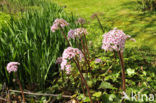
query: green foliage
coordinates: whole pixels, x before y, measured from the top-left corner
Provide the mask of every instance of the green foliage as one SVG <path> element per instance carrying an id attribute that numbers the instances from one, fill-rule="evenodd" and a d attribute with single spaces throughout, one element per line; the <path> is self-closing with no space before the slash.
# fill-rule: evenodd
<path id="1" fill-rule="evenodd" d="M 30 87 L 29 90 L 31 87 L 32 83 L 33 84 L 38 87 L 43 86 L 45 86 L 45 81 L 49 78 L 53 79 L 52 78 L 57 75 L 56 71 L 58 71 L 58 67 L 55 65 L 55 61 L 57 57 L 61 55 L 63 50 L 66 46 L 65 42 L 64 44 L 64 39 L 60 32 L 52 33 L 50 29 L 51 26 L 53 22 L 56 18 L 63 18 L 67 20 L 70 24 L 70 28 L 74 27 L 75 18 L 72 16 L 67 16 L 60 7 L 52 3 L 43 2 L 39 5 L 40 9 L 36 10 L 27 10 L 22 16 L 18 21 L 18 19 L 14 19 L 14 16 L 11 17 L 10 23 L 7 24 L 7 27 L 2 27 L 2 33 L 0 36 L 0 65 L 1 63 L 0 72 L 0 78 L 6 78 L 1 80 L 1 82 L 4 82 L 13 83 L 9 80 L 12 80 L 12 74 L 8 74 L 6 71 L 6 66 L 8 62 L 13 61 L 17 61 L 21 63 L 18 72 L 23 84 L 27 84 L 29 85 L 25 87 Z M 66 31 L 69 29 L 67 28 L 64 30 Z"/>
<path id="2" fill-rule="evenodd" d="M 113 87 L 110 83 L 106 82 L 102 82 L 99 87 L 99 88 L 106 89 L 113 89 Z"/>
<path id="3" fill-rule="evenodd" d="M 84 95 L 81 83 L 80 75 L 77 69 L 75 64 L 72 64 L 72 70 L 70 75 L 66 75 L 64 71 L 59 70 L 59 66 L 55 64 L 56 57 L 61 56 L 64 49 L 67 45 L 60 31 L 56 31 L 56 33 L 52 33 L 50 30 L 50 27 L 56 18 L 63 18 L 70 23 L 70 27 L 64 29 L 66 35 L 70 28 L 76 28 L 75 20 L 76 18 L 71 15 L 65 13 L 63 9 L 54 4 L 45 1 L 39 0 L 7 0 L 13 2 L 13 4 L 19 4 L 24 6 L 25 12 L 19 12 L 19 16 L 18 20 L 15 15 L 11 16 L 2 16 L 2 18 L 6 17 L 9 22 L 2 26 L 0 38 L 0 65 L 1 63 L 0 72 L 0 78 L 5 78 L 0 80 L 0 82 L 8 82 L 13 89 L 12 79 L 14 78 L 14 74 L 8 74 L 6 70 L 6 66 L 8 62 L 13 61 L 17 61 L 21 63 L 19 67 L 18 73 L 22 82 L 26 89 L 37 91 L 45 88 L 42 87 L 50 87 L 45 89 L 47 93 L 60 94 L 57 98 L 53 97 L 56 102 L 60 102 L 64 103 L 70 99 L 66 99 L 61 95 L 73 95 L 72 97 L 77 99 L 82 102 L 90 102 L 89 97 Z M 85 66 L 81 64 L 83 73 L 91 92 L 93 101 L 98 101 L 108 103 L 117 103 L 121 102 L 121 80 L 121 70 L 120 61 L 117 53 L 105 52 L 101 49 L 102 35 L 103 34 L 99 28 L 99 24 L 95 20 L 91 20 L 89 25 L 83 25 L 88 29 L 90 33 L 87 38 L 89 46 L 89 50 L 91 57 L 90 61 L 92 69 L 87 73 L 85 70 Z M 156 82 L 155 78 L 156 70 L 155 71 L 156 64 L 155 60 L 156 56 L 155 51 L 149 47 L 144 45 L 138 40 L 134 43 L 128 41 L 126 45 L 124 52 L 124 60 L 126 72 L 126 93 L 130 96 L 132 91 L 136 93 L 140 92 L 148 94 L 153 93 L 154 95 L 156 88 Z M 123 2 L 122 3 L 118 1 L 110 1 L 104 2 L 100 0 L 98 4 L 97 0 L 93 0 L 90 2 L 87 0 L 84 1 L 90 6 L 94 4 L 99 6 L 101 5 L 101 9 L 105 8 L 105 14 L 100 14 L 100 19 L 102 23 L 103 27 L 106 32 L 115 27 L 119 27 L 125 31 L 133 37 L 137 36 L 145 32 L 144 29 L 147 29 L 155 23 L 151 20 L 155 19 L 155 16 L 139 14 L 132 11 L 132 4 L 135 2 L 129 2 L 125 0 L 119 0 Z M 83 15 L 90 16 L 94 11 L 84 8 L 85 3 L 79 2 L 83 5 L 77 5 L 78 1 L 74 1 L 75 3 L 66 0 L 62 1 L 60 2 L 70 2 L 69 7 L 70 9 L 77 6 L 85 10 L 79 9 L 79 12 Z M 50 101 L 51 97 L 47 99 L 48 97 L 43 96 L 38 102 Z M 96 58 L 99 58 L 103 61 L 99 63 L 94 62 Z M 155 30 L 153 26 L 152 30 L 146 33 L 152 34 Z M 96 6 L 92 8 L 95 12 L 99 11 Z M 33 103 L 35 103 L 35 99 L 29 100 Z M 0 22 L 4 23 L 3 20 L 5 19 L 0 19 Z M 131 101 L 125 101 L 128 103 L 134 103 Z M 105 7 L 101 4 L 106 2 Z M 116 4 L 115 8 L 112 4 Z M 86 92 L 85 85 L 84 87 Z M 6 11 L 10 9 L 6 9 Z M 145 16 L 145 18 L 141 17 Z"/>
<path id="4" fill-rule="evenodd" d="M 138 5 L 139 3 L 139 8 L 144 11 L 148 10 L 152 11 L 156 10 L 156 0 L 137 0 Z"/>
<path id="5" fill-rule="evenodd" d="M 7 24 L 8 23 L 9 23 L 11 17 L 9 17 L 11 16 L 5 13 L 0 12 L 0 34 L 1 36 L 1 31 L 2 25 L 4 28 Z"/>
<path id="6" fill-rule="evenodd" d="M 95 47 L 94 46 L 92 50 L 90 47 L 90 52 L 92 56 L 91 66 L 92 68 L 91 72 L 87 74 L 88 73 L 83 73 L 92 94 L 92 98 L 94 101 L 98 101 L 110 103 L 115 102 L 113 103 L 120 102 L 121 102 L 122 95 L 121 94 L 122 90 L 121 89 L 121 70 L 119 58 L 116 52 L 116 58 L 114 58 L 114 56 L 112 52 L 105 52 L 98 46 Z M 132 44 L 129 44 L 127 48 L 125 48 L 124 54 L 124 58 L 126 73 L 126 92 L 128 96 L 131 96 L 132 90 L 135 94 L 141 91 L 142 94 L 147 93 L 145 94 L 154 93 L 155 89 L 155 85 L 156 81 L 155 82 L 154 77 L 156 72 L 154 68 L 155 68 L 155 51 L 146 46 L 136 47 L 137 46 L 132 46 L 133 42 Z M 89 97 L 88 97 L 83 94 L 82 93 L 82 89 L 80 83 L 79 73 L 76 71 L 76 67 L 73 67 L 72 70 L 71 75 L 63 75 L 64 79 L 60 78 L 57 83 L 52 83 L 52 85 L 58 85 L 57 86 L 57 88 L 50 90 L 57 92 L 62 90 L 67 92 L 67 93 L 72 94 L 78 95 L 77 97 L 80 101 L 84 102 L 89 101 Z M 94 62 L 95 58 L 100 58 L 103 62 L 99 63 Z M 133 101 L 128 101 L 127 99 L 127 103 L 133 103 Z M 53 87 L 50 88 L 54 88 L 54 86 Z M 65 91 L 64 90 L 65 87 Z"/>
<path id="7" fill-rule="evenodd" d="M 45 2 L 45 0 L 1 0 L 0 3 L 0 9 L 3 13 L 4 12 L 14 15 L 20 13 L 22 13 L 28 9 L 33 9 L 31 8 L 35 9 L 39 8 L 38 4 L 39 5 L 43 2 Z"/>

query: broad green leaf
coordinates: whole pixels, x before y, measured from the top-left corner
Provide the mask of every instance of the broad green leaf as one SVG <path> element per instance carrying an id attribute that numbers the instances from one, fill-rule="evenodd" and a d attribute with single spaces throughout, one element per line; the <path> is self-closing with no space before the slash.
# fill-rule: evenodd
<path id="1" fill-rule="evenodd" d="M 114 89 L 114 87 L 109 83 L 104 81 L 100 84 L 99 88 L 102 89 Z"/>
<path id="2" fill-rule="evenodd" d="M 114 101 L 112 100 L 117 97 L 116 96 L 115 94 L 111 94 L 109 97 L 109 100 L 112 101 Z"/>
<path id="3" fill-rule="evenodd" d="M 83 102 L 90 102 L 90 101 L 89 97 L 85 97 L 84 99 L 83 97 Z"/>
<path id="4" fill-rule="evenodd" d="M 59 94 L 59 96 L 57 96 L 57 99 L 61 99 L 62 98 L 62 94 Z"/>
<path id="5" fill-rule="evenodd" d="M 102 92 L 95 92 L 93 95 L 93 96 L 98 97 L 100 97 L 102 94 Z"/>
<path id="6" fill-rule="evenodd" d="M 84 94 L 80 94 L 78 97 L 79 101 L 80 100 L 84 98 L 85 98 Z"/>
<path id="7" fill-rule="evenodd" d="M 127 72 L 129 76 L 131 76 L 135 74 L 135 70 L 133 69 L 129 69 L 131 68 L 127 69 Z"/>
<path id="8" fill-rule="evenodd" d="M 91 81 L 87 81 L 88 86 L 91 87 L 93 86 L 93 81 L 89 80 Z"/>

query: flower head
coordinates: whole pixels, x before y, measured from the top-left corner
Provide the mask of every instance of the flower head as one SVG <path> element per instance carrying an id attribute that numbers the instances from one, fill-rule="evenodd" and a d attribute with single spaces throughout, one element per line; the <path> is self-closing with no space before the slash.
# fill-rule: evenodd
<path id="1" fill-rule="evenodd" d="M 102 48 L 103 49 L 106 51 L 110 51 L 114 50 L 117 51 L 125 49 L 124 48 L 126 39 L 130 37 L 131 36 L 127 35 L 121 30 L 113 29 L 115 30 L 112 30 L 107 33 L 103 35 Z"/>
<path id="2" fill-rule="evenodd" d="M 16 62 L 11 62 L 7 64 L 7 70 L 10 74 L 12 72 L 16 72 L 18 69 L 18 65 L 20 65 L 20 63 Z"/>
<path id="3" fill-rule="evenodd" d="M 69 23 L 66 23 L 68 22 L 63 19 L 59 19 L 57 18 L 54 22 L 52 26 L 51 27 L 52 32 L 54 32 L 60 28 L 60 27 L 63 28 L 64 28 L 64 27 L 69 25 Z"/>
<path id="4" fill-rule="evenodd" d="M 71 39 L 69 38 L 74 39 L 75 39 L 75 34 L 74 36 L 75 31 L 71 29 L 70 30 L 68 33 L 68 39 Z"/>
<path id="5" fill-rule="evenodd" d="M 69 47 L 68 48 L 64 50 L 62 58 L 64 59 L 68 59 L 69 60 L 73 58 L 77 55 L 80 59 L 81 60 L 83 56 L 82 52 L 77 48 Z"/>
<path id="6" fill-rule="evenodd" d="M 75 30 L 74 36 L 75 35 L 77 37 L 81 37 L 83 34 L 86 35 L 88 34 L 87 30 L 83 28 L 78 28 L 76 29 Z"/>
<path id="7" fill-rule="evenodd" d="M 63 70 L 67 67 L 65 66 L 69 64 L 69 62 L 68 61 L 77 56 L 79 59 L 80 60 L 82 60 L 83 56 L 84 56 L 82 52 L 78 49 L 76 48 L 68 47 L 68 48 L 64 50 L 62 57 L 61 69 Z"/>
<path id="8" fill-rule="evenodd" d="M 77 38 L 76 37 L 80 38 L 84 35 L 87 35 L 88 33 L 86 29 L 82 28 L 76 28 L 78 29 L 70 30 L 68 33 L 68 39 L 72 38 L 73 39 Z"/>

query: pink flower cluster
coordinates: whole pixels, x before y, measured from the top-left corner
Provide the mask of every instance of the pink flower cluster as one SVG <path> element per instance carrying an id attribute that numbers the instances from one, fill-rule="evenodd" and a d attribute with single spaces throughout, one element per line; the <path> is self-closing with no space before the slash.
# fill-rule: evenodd
<path id="1" fill-rule="evenodd" d="M 73 29 L 69 29 L 71 30 L 68 32 L 68 39 L 71 39 L 69 38 L 74 39 L 75 39 L 75 34 L 74 36 L 75 31 Z"/>
<path id="2" fill-rule="evenodd" d="M 71 39 L 69 38 L 74 39 L 77 37 L 79 38 L 83 36 L 83 35 L 87 35 L 88 33 L 86 29 L 82 28 L 78 28 L 73 30 L 71 29 L 68 33 L 68 39 Z"/>
<path id="3" fill-rule="evenodd" d="M 62 59 L 61 68 L 63 71 L 65 68 L 68 74 L 70 71 L 71 66 L 69 60 L 70 60 L 75 57 L 77 56 L 79 59 L 79 60 L 83 60 L 82 59 L 84 55 L 83 54 L 78 48 L 68 47 L 69 48 L 65 49 L 62 55 Z"/>
<path id="4" fill-rule="evenodd" d="M 123 50 L 125 45 L 125 42 L 127 38 L 130 38 L 130 36 L 125 34 L 122 30 L 119 30 L 115 29 L 113 30 L 112 30 L 107 33 L 103 35 L 102 48 L 103 49 L 106 51 L 110 51 L 115 50 L 116 51 Z"/>
<path id="5" fill-rule="evenodd" d="M 10 74 L 12 72 L 16 72 L 18 69 L 18 65 L 20 65 L 20 63 L 16 62 L 11 62 L 7 64 L 7 70 Z"/>
<path id="6" fill-rule="evenodd" d="M 66 23 L 68 22 L 63 19 L 56 19 L 51 27 L 52 32 L 54 32 L 60 28 L 60 27 L 63 28 L 64 28 L 64 27 L 69 25 L 69 23 Z"/>

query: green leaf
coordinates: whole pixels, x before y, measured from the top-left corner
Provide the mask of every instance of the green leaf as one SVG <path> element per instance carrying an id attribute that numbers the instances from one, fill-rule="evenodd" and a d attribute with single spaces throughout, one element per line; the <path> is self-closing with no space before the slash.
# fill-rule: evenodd
<path id="1" fill-rule="evenodd" d="M 116 95 L 112 94 L 109 96 L 109 101 L 113 101 L 114 98 L 116 98 Z"/>
<path id="2" fill-rule="evenodd" d="M 62 94 L 59 94 L 57 97 L 58 100 L 62 98 Z"/>
<path id="3" fill-rule="evenodd" d="M 99 88 L 102 89 L 114 89 L 114 87 L 109 83 L 104 81 L 100 84 Z"/>
<path id="4" fill-rule="evenodd" d="M 84 99 L 83 97 L 83 102 L 90 102 L 90 98 L 89 97 L 85 97 Z"/>
<path id="5" fill-rule="evenodd" d="M 102 92 L 95 92 L 93 95 L 93 96 L 98 97 L 100 97 L 102 94 Z"/>
<path id="6" fill-rule="evenodd" d="M 85 98 L 84 94 L 80 94 L 78 97 L 78 100 L 83 100 L 81 99 Z"/>
<path id="7" fill-rule="evenodd" d="M 72 95 L 72 99 L 73 98 L 77 97 L 77 94 L 73 94 L 75 95 Z"/>
<path id="8" fill-rule="evenodd" d="M 87 81 L 88 86 L 91 87 L 93 86 L 93 81 Z"/>
<path id="9" fill-rule="evenodd" d="M 135 74 L 135 70 L 133 69 L 129 69 L 131 68 L 127 69 L 127 72 L 129 76 L 131 76 Z"/>

